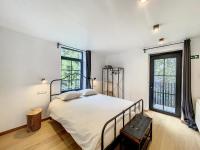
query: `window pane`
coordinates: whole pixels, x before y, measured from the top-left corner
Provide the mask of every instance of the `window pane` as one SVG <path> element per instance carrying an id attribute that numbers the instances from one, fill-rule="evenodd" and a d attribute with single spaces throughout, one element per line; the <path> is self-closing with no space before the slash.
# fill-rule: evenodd
<path id="1" fill-rule="evenodd" d="M 169 59 L 165 59 L 165 75 L 172 75 L 176 76 L 176 58 L 167 58 Z"/>
<path id="2" fill-rule="evenodd" d="M 70 80 L 62 80 L 62 88 L 61 86 L 62 90 L 63 91 L 71 90 L 71 85 Z"/>
<path id="3" fill-rule="evenodd" d="M 80 89 L 80 80 L 73 80 L 72 83 L 72 88 L 75 89 Z"/>
<path id="4" fill-rule="evenodd" d="M 68 49 L 62 48 L 61 49 L 61 56 L 63 56 L 71 58 L 82 59 L 82 52 L 80 52 Z"/>
<path id="5" fill-rule="evenodd" d="M 69 56 L 68 54 L 68 57 L 63 58 L 61 61 L 61 72 L 62 78 L 65 78 L 64 81 L 63 79 L 62 84 L 62 91 L 73 90 L 77 89 L 81 89 L 82 77 L 81 79 L 82 61 L 80 60 L 75 59 L 77 58 L 73 59 L 75 58 L 68 58 Z M 66 77 L 68 75 L 70 76 L 67 78 L 64 77 Z"/>
<path id="6" fill-rule="evenodd" d="M 75 80 L 79 79 L 79 81 L 81 76 L 80 75 L 80 71 L 72 71 L 72 79 Z"/>
<path id="7" fill-rule="evenodd" d="M 154 60 L 154 75 L 163 75 L 164 73 L 164 59 L 156 59 L 158 60 Z"/>
<path id="8" fill-rule="evenodd" d="M 171 94 L 176 94 L 176 77 L 171 77 L 173 76 L 168 77 L 170 76 L 165 76 L 165 92 Z"/>
<path id="9" fill-rule="evenodd" d="M 157 92 L 162 92 L 163 88 L 163 76 L 154 76 L 154 91 Z"/>
<path id="10" fill-rule="evenodd" d="M 174 83 L 175 85 L 176 81 L 176 76 L 165 76 L 165 83 Z"/>
<path id="11" fill-rule="evenodd" d="M 66 77 L 66 75 L 68 75 L 70 73 L 71 69 L 71 61 L 69 60 L 62 59 L 61 64 L 62 62 L 61 69 L 61 73 L 62 77 L 61 75 L 62 78 Z"/>
<path id="12" fill-rule="evenodd" d="M 72 61 L 72 70 L 76 71 L 77 70 L 81 70 L 81 63 L 78 61 Z M 77 73 L 79 73 L 78 71 Z"/>

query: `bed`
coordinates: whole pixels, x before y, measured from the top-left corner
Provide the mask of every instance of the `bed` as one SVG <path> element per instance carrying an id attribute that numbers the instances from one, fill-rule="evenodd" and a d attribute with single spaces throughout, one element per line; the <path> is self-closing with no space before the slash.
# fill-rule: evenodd
<path id="1" fill-rule="evenodd" d="M 100 94 L 85 97 L 83 96 L 79 98 L 68 101 L 64 101 L 58 98 L 51 99 L 49 106 L 50 117 L 61 124 L 65 129 L 69 133 L 70 133 L 73 138 L 80 147 L 84 150 L 102 150 L 112 148 L 119 136 L 120 129 L 132 118 L 133 118 L 135 114 L 143 112 L 143 101 L 141 100 L 135 103 L 132 101 L 121 99 Z M 59 94 L 53 94 L 50 91 L 51 97 Z M 58 79 L 55 80 L 58 81 Z"/>

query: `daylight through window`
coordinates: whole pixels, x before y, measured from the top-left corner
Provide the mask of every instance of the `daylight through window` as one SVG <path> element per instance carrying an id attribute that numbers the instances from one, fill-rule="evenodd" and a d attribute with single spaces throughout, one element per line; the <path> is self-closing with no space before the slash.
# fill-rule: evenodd
<path id="1" fill-rule="evenodd" d="M 82 78 L 81 76 L 83 68 L 83 54 L 82 52 L 71 49 L 65 48 L 66 47 L 61 47 L 61 74 L 62 78 L 65 78 L 62 82 L 61 87 L 62 91 L 78 90 L 82 89 Z M 68 76 L 67 78 L 64 77 Z"/>

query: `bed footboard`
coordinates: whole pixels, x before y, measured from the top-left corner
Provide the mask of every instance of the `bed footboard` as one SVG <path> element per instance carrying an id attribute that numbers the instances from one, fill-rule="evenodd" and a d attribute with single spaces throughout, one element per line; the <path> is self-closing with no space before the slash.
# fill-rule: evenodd
<path id="1" fill-rule="evenodd" d="M 112 149 L 113 145 L 114 145 L 117 143 L 115 142 L 119 140 L 119 136 L 117 136 L 117 130 L 116 125 L 117 127 L 116 123 L 117 125 L 117 118 L 121 116 L 123 117 L 123 128 L 125 125 L 125 113 L 128 112 L 129 114 L 129 122 L 132 118 L 131 113 L 131 111 L 133 108 L 136 114 L 136 110 L 138 107 L 139 111 L 138 113 L 142 113 L 143 115 L 143 99 L 142 99 L 138 101 L 118 114 L 106 122 L 104 126 L 103 127 L 101 137 L 101 150 L 110 149 Z M 104 134 L 106 127 L 112 122 L 114 122 L 114 138 L 112 143 L 105 148 L 104 147 Z"/>

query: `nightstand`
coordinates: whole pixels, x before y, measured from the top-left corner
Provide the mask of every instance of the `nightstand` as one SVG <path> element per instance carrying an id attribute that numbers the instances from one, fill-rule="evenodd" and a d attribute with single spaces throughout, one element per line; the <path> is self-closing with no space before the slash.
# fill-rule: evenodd
<path id="1" fill-rule="evenodd" d="M 148 117 L 141 114 L 138 114 L 126 125 L 121 130 L 120 134 L 122 138 L 121 137 L 120 149 L 123 150 L 135 149 L 136 150 L 146 150 L 150 141 L 152 140 L 152 119 Z"/>
<path id="2" fill-rule="evenodd" d="M 41 120 L 42 108 L 37 108 L 30 110 L 27 114 L 27 129 L 30 133 L 30 131 L 35 131 L 41 128 Z"/>

